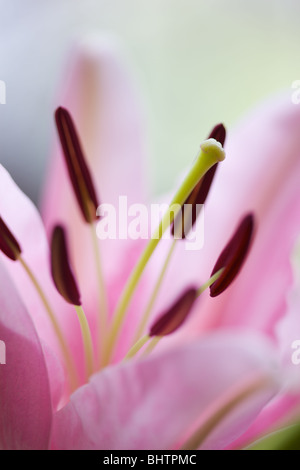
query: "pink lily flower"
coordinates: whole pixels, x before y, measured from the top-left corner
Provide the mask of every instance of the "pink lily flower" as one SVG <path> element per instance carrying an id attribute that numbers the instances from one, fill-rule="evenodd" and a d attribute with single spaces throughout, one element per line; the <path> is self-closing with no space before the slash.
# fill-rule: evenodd
<path id="1" fill-rule="evenodd" d="M 270 402 L 275 409 L 271 416 L 284 415 L 289 406 L 282 406 L 283 395 L 272 401 L 279 392 L 284 376 L 279 365 L 276 328 L 287 310 L 286 296 L 293 283 L 290 254 L 299 233 L 299 206 L 294 203 L 300 169 L 299 143 L 300 111 L 284 99 L 276 104 L 269 103 L 242 123 L 226 144 L 227 160 L 220 165 L 205 207 L 206 240 L 204 250 L 188 252 L 178 240 L 173 258 L 144 331 L 148 331 L 162 311 L 168 310 L 185 288 L 197 286 L 208 279 L 214 263 L 245 213 L 253 212 L 258 220 L 258 229 L 247 261 L 235 282 L 219 298 L 211 299 L 205 292 L 195 304 L 187 321 L 175 334 L 161 340 L 155 351 L 123 360 L 133 344 L 133 337 L 152 292 L 169 242 L 161 243 L 144 273 L 129 306 L 126 318 L 115 334 L 116 343 L 106 355 L 109 343 L 99 327 L 99 310 L 108 309 L 102 327 L 111 323 L 124 287 L 145 246 L 145 240 L 101 240 L 93 246 L 89 222 L 84 224 L 59 147 L 54 149 L 43 205 L 43 223 L 34 205 L 18 188 L 4 169 L 0 167 L 0 213 L 16 241 L 9 237 L 8 249 L 19 255 L 18 242 L 22 251 L 15 261 L 1 255 L 0 276 L 0 339 L 6 343 L 7 364 L 0 367 L 0 380 L 3 393 L 0 405 L 0 449 L 163 449 L 196 448 L 224 449 L 247 437 L 251 425 L 259 432 L 277 419 L 263 421 Z M 70 111 L 80 135 L 93 179 L 102 201 L 118 206 L 118 195 L 127 195 L 129 204 L 146 201 L 143 165 L 145 153 L 141 116 L 130 76 L 115 47 L 108 43 L 85 43 L 75 55 L 65 89 L 58 103 Z M 70 303 L 66 303 L 55 289 L 49 267 L 50 252 L 44 225 L 50 234 L 54 225 L 61 224 L 68 229 L 68 250 L 61 230 L 52 239 L 52 273 L 58 289 Z M 63 112 L 57 116 L 68 147 L 70 127 Z M 100 249 L 103 276 L 99 286 L 99 267 L 95 260 L 95 249 Z M 107 360 L 100 367 L 98 358 Z M 74 279 L 69 263 L 74 266 Z"/>

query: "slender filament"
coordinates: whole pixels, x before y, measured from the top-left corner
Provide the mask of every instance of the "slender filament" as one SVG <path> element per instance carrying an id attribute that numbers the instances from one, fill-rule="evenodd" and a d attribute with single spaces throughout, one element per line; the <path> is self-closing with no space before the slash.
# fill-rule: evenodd
<path id="1" fill-rule="evenodd" d="M 88 379 L 93 373 L 94 371 L 94 363 L 93 348 L 92 339 L 89 326 L 84 312 L 82 306 L 74 306 L 79 320 L 81 329 L 84 346 L 86 366 L 86 374 Z"/>
<path id="2" fill-rule="evenodd" d="M 145 356 L 151 353 L 159 342 L 160 340 L 164 338 L 164 336 L 156 336 L 151 338 L 151 341 L 145 350 L 143 354 Z"/>
<path id="3" fill-rule="evenodd" d="M 145 344 L 149 341 L 150 337 L 147 335 L 145 335 L 136 342 L 125 356 L 124 360 L 127 360 L 135 356 Z"/>
<path id="4" fill-rule="evenodd" d="M 197 297 L 198 297 L 208 288 L 218 279 L 224 270 L 224 268 L 222 268 L 216 272 L 212 277 L 197 290 Z"/>
<path id="5" fill-rule="evenodd" d="M 91 231 L 94 253 L 95 260 L 95 264 L 99 286 L 99 324 L 98 329 L 99 333 L 98 336 L 99 352 L 98 350 L 99 358 L 100 363 L 103 353 L 105 336 L 108 328 L 108 305 L 107 294 L 102 267 L 100 249 L 98 242 L 96 230 L 95 225 L 91 223 Z"/>
<path id="6" fill-rule="evenodd" d="M 165 261 L 163 265 L 159 276 L 152 292 L 151 296 L 144 313 L 142 317 L 134 338 L 134 343 L 136 343 L 142 334 L 146 326 L 156 299 L 160 289 L 166 272 L 172 256 L 176 243 L 177 239 L 174 239 L 167 254 Z"/>
<path id="7" fill-rule="evenodd" d="M 31 269 L 21 255 L 18 259 L 26 272 L 41 299 L 50 319 L 61 349 L 65 362 L 70 381 L 72 391 L 74 391 L 80 384 L 74 363 L 68 347 L 60 327 L 56 319 L 55 315 L 43 290 L 37 279 Z"/>
<path id="8" fill-rule="evenodd" d="M 209 287 L 212 283 L 216 281 L 221 274 L 224 268 L 222 268 L 216 273 L 204 284 L 197 290 L 197 297 Z M 144 355 L 147 355 L 151 353 L 159 342 L 160 340 L 164 338 L 164 336 L 154 336 L 148 346 L 144 351 Z"/>

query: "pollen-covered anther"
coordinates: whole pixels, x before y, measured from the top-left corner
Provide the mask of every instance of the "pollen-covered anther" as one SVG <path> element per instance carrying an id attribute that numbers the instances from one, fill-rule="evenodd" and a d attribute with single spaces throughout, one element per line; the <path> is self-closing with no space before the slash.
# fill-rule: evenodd
<path id="1" fill-rule="evenodd" d="M 7 257 L 14 261 L 18 260 L 22 252 L 22 250 L 18 242 L 2 218 L 1 216 L 0 218 L 0 248 Z"/>
<path id="2" fill-rule="evenodd" d="M 176 331 L 184 322 L 188 316 L 197 297 L 197 289 L 193 288 L 190 288 L 184 292 L 167 311 L 160 316 L 155 322 L 151 328 L 149 334 L 150 337 L 159 336 L 165 336 L 170 334 Z"/>
<path id="3" fill-rule="evenodd" d="M 80 295 L 75 278 L 70 265 L 65 233 L 64 229 L 60 226 L 56 226 L 53 230 L 51 244 L 51 270 L 54 283 L 58 291 L 67 302 L 73 305 L 77 306 L 81 305 Z"/>
<path id="4" fill-rule="evenodd" d="M 172 236 L 176 238 L 185 239 L 192 228 L 196 221 L 202 206 L 205 202 L 209 193 L 212 184 L 214 179 L 218 164 L 218 163 L 212 166 L 198 183 L 184 203 L 180 212 L 173 223 L 171 229 Z M 216 140 L 223 148 L 226 138 L 226 130 L 223 124 L 217 124 L 212 130 L 208 138 Z"/>
<path id="5" fill-rule="evenodd" d="M 55 119 L 68 171 L 73 188 L 84 219 L 87 223 L 91 223 L 97 219 L 97 207 L 99 206 L 97 196 L 91 175 L 87 165 L 77 131 L 70 114 L 65 108 L 59 107 L 55 113 Z"/>
<path id="6" fill-rule="evenodd" d="M 254 229 L 254 215 L 250 213 L 245 216 L 240 223 L 234 234 L 220 255 L 212 271 L 211 276 L 212 276 L 220 270 L 223 269 L 223 270 L 218 278 L 210 287 L 210 293 L 211 297 L 215 297 L 222 293 L 233 281 L 239 272 L 245 260 L 250 248 L 253 237 Z"/>

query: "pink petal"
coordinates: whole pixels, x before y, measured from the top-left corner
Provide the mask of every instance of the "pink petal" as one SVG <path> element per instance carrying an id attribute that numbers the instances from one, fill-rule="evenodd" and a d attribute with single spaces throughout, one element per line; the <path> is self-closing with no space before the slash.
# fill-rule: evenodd
<path id="1" fill-rule="evenodd" d="M 225 297 L 219 300 L 216 310 L 216 322 L 229 325 L 241 324 L 260 329 L 274 336 L 274 328 L 277 320 L 283 316 L 286 310 L 286 293 L 292 282 L 292 274 L 290 264 L 290 255 L 300 231 L 300 206 L 297 201 L 299 196 L 300 160 L 300 111 L 298 107 L 292 104 L 289 100 L 281 105 L 275 104 L 262 118 L 257 120 L 251 134 L 251 125 L 247 131 L 239 131 L 240 140 L 232 148 L 233 156 L 244 141 L 247 151 L 243 154 L 249 162 L 253 154 L 257 153 L 263 163 L 254 165 L 256 171 L 252 180 L 253 185 L 244 201 L 245 210 L 252 209 L 256 213 L 258 229 L 255 242 L 243 270 L 237 280 L 234 289 L 228 291 Z M 254 135 L 256 143 L 250 144 Z M 230 146 L 228 150 L 230 156 Z"/>
<path id="2" fill-rule="evenodd" d="M 263 436 L 272 432 L 282 427 L 285 427 L 295 420 L 296 416 L 299 416 L 299 409 L 300 399 L 296 395 L 285 393 L 287 394 L 282 394 L 268 404 L 265 408 L 259 415 L 246 432 L 246 433 L 241 436 L 234 442 L 230 444 L 229 448 L 234 449 L 246 447 Z"/>
<path id="3" fill-rule="evenodd" d="M 299 358 L 299 353 L 300 335 L 299 312 L 300 303 L 299 260 L 297 263 L 297 254 L 293 257 L 294 265 L 294 281 L 291 290 L 286 292 L 286 299 L 287 309 L 285 314 L 277 324 L 275 330 L 278 346 L 280 358 L 285 371 L 285 387 L 281 394 L 263 411 L 247 431 L 245 435 L 241 436 L 236 445 L 240 446 L 248 444 L 262 436 L 275 430 L 280 427 L 284 427 L 295 420 L 300 417 L 300 399 L 299 388 L 300 384 L 299 369 L 300 365 L 292 361 Z"/>
<path id="4" fill-rule="evenodd" d="M 285 315 L 276 326 L 276 335 L 282 364 L 283 364 L 286 376 L 286 385 L 283 391 L 271 405 L 267 407 L 255 421 L 245 435 L 240 438 L 239 443 L 246 444 L 259 437 L 264 434 L 269 433 L 278 427 L 282 426 L 300 417 L 300 400 L 299 387 L 300 383 L 299 370 L 300 364 L 296 364 L 292 361 L 294 353 L 299 359 L 299 353 L 295 350 L 299 350 L 300 332 L 299 316 L 300 294 L 299 272 L 295 272 L 294 285 L 290 292 L 287 293 L 287 311 Z M 295 349 L 293 345 L 296 340 L 298 344 Z"/>
<path id="5" fill-rule="evenodd" d="M 82 345 L 80 329 L 78 322 L 73 310 L 62 300 L 54 287 L 50 274 L 49 255 L 48 244 L 42 221 L 35 206 L 18 187 L 4 168 L 0 164 L 0 211 L 1 215 L 19 242 L 23 251 L 22 255 L 38 279 L 52 307 L 72 349 L 78 365 L 84 365 L 83 355 L 81 345 Z M 19 262 L 14 262 L 8 259 L 4 254 L 0 253 L 1 260 L 10 274 L 16 288 L 33 321 L 40 339 L 52 352 L 46 355 L 47 365 L 49 357 L 53 358 L 49 362 L 49 370 L 51 370 L 56 359 L 61 357 L 61 351 L 44 306 L 32 283 Z M 58 381 L 57 385 L 53 383 L 54 388 L 60 387 L 60 381 L 57 374 L 53 374 L 53 379 Z M 57 363 L 55 369 L 61 367 Z"/>
<path id="6" fill-rule="evenodd" d="M 124 195 L 128 196 L 128 204 L 140 202 L 144 202 L 145 185 L 143 174 L 145 155 L 145 141 L 142 129 L 143 118 L 139 109 L 135 85 L 128 71 L 120 47 L 112 38 L 100 37 L 90 37 L 75 49 L 64 88 L 56 104 L 62 105 L 69 109 L 74 119 L 101 202 L 113 204 L 118 213 L 118 197 Z M 94 268 L 95 264 L 89 227 L 83 223 L 65 168 L 61 150 L 58 145 L 58 138 L 55 133 L 54 157 L 51 161 L 50 174 L 44 198 L 43 209 L 45 224 L 49 231 L 55 222 L 61 222 L 69 228 L 71 253 L 77 273 L 87 311 L 92 310 L 97 299 L 98 286 Z M 140 242 L 135 243 L 125 240 L 109 240 L 100 242 L 106 282 L 110 291 L 120 290 L 120 276 L 123 284 L 140 250 Z M 110 295 L 110 304 L 115 303 L 116 298 Z"/>
<path id="7" fill-rule="evenodd" d="M 92 377 L 89 384 L 82 387 L 73 394 L 69 404 L 55 414 L 52 441 L 52 448 L 59 449 L 164 449 L 172 448 L 181 441 L 197 420 L 207 409 L 215 404 L 234 387 L 238 387 L 253 374 L 261 375 L 268 379 L 268 384 L 249 400 L 244 402 L 238 413 L 233 413 L 234 417 L 226 428 L 219 429 L 214 440 L 210 439 L 210 446 L 214 448 L 227 445 L 245 430 L 277 390 L 274 380 L 275 369 L 272 350 L 260 338 L 229 334 L 215 335 L 163 354 L 156 354 L 143 360 L 130 362 L 110 367 Z"/>
<path id="8" fill-rule="evenodd" d="M 186 251 L 183 245 L 177 259 L 173 261 L 173 271 L 165 285 L 166 292 L 179 288 L 179 283 L 194 282 L 201 283 L 207 279 L 214 263 L 242 217 L 246 212 L 251 211 L 256 215 L 258 228 L 252 250 L 238 278 L 227 291 L 218 298 L 214 299 L 203 296 L 200 312 L 195 314 L 187 330 L 193 332 L 222 325 L 239 326 L 247 326 L 273 335 L 276 322 L 286 311 L 285 294 L 292 281 L 289 259 L 291 251 L 300 230 L 299 180 L 300 176 L 300 108 L 291 103 L 290 96 L 281 99 L 273 100 L 261 106 L 245 119 L 233 133 L 229 132 L 226 148 L 226 159 L 220 166 L 205 208 L 205 239 L 204 248 L 200 251 Z"/>
<path id="9" fill-rule="evenodd" d="M 300 365 L 295 363 L 293 357 L 296 353 L 295 359 L 299 359 L 299 354 L 297 354 L 297 349 L 299 352 L 300 346 L 300 326 L 299 319 L 300 297 L 300 280 L 299 276 L 300 272 L 296 261 L 294 268 L 294 282 L 292 288 L 286 293 L 287 305 L 287 309 L 286 314 L 278 323 L 276 327 L 276 334 L 281 360 L 291 380 L 290 386 L 292 387 L 299 388 L 300 384 L 299 369 Z M 298 345 L 293 343 L 298 342 Z"/>
<path id="10" fill-rule="evenodd" d="M 0 449 L 20 449 L 48 449 L 48 444 L 52 417 L 51 398 L 47 370 L 41 346 L 32 322 L 18 295 L 2 265 L 0 265 L 0 281 L 1 285 L 0 296 L 0 337 L 6 346 L 6 365 L 0 365 L 1 396 L 0 405 Z"/>

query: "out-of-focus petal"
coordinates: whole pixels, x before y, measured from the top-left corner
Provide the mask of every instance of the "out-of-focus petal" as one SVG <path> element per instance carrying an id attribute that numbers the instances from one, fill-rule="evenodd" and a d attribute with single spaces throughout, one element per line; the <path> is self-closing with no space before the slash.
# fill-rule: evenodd
<path id="1" fill-rule="evenodd" d="M 156 354 L 141 361 L 134 361 L 108 368 L 91 378 L 90 383 L 82 387 L 71 396 L 70 403 L 55 415 L 52 439 L 52 448 L 59 449 L 164 449 L 174 448 L 186 435 L 201 415 L 235 387 L 239 387 L 243 381 L 253 374 L 268 378 L 268 384 L 243 404 L 243 412 L 226 417 L 227 426 L 216 430 L 214 441 L 209 438 L 209 445 L 214 448 L 226 445 L 243 432 L 277 390 L 275 382 L 276 368 L 273 359 L 273 350 L 260 338 L 241 335 L 217 334 L 183 347 L 161 354 Z"/>
<path id="2" fill-rule="evenodd" d="M 278 429 L 284 427 L 297 420 L 297 416 L 300 416 L 299 401 L 299 396 L 286 391 L 286 393 L 282 393 L 264 408 L 246 432 L 235 441 L 230 444 L 229 449 L 236 449 L 243 448 L 265 435 Z"/>
<path id="3" fill-rule="evenodd" d="M 142 128 L 144 120 L 140 112 L 136 86 L 127 69 L 121 48 L 113 38 L 92 36 L 79 45 L 74 52 L 70 65 L 64 88 L 58 98 L 57 104 L 67 107 L 74 119 L 101 203 L 112 204 L 116 210 L 118 231 L 120 226 L 124 228 L 124 224 L 119 221 L 119 196 L 128 196 L 128 204 L 144 202 L 145 186 L 144 172 L 146 143 Z M 68 227 L 71 253 L 87 312 L 89 314 L 88 302 L 92 303 L 89 308 L 94 307 L 98 289 L 96 274 L 93 270 L 95 265 L 89 226 L 84 224 L 68 178 L 61 150 L 58 145 L 58 138 L 55 133 L 56 143 L 53 154 L 43 202 L 43 213 L 46 226 L 48 230 L 56 223 L 62 223 Z M 132 265 L 141 249 L 138 241 L 134 243 L 134 250 L 130 240 L 120 240 L 117 232 L 117 240 L 104 240 L 100 242 L 106 282 L 110 291 L 116 290 L 116 282 L 119 291 L 129 273 Z M 115 303 L 116 298 L 110 295 L 110 304 Z"/>
<path id="4" fill-rule="evenodd" d="M 51 397 L 47 369 L 41 345 L 39 341 L 32 322 L 26 310 L 2 265 L 0 265 L 0 280 L 1 284 L 0 297 L 0 337 L 6 346 L 6 364 L 0 366 L 1 397 L 0 404 L 0 449 L 20 449 L 47 449 L 48 447 L 52 416 Z"/>
<path id="5" fill-rule="evenodd" d="M 78 365 L 84 367 L 83 355 L 80 328 L 74 311 L 61 299 L 54 286 L 50 274 L 50 264 L 48 243 L 41 218 L 35 206 L 18 187 L 4 168 L 0 164 L 0 213 L 10 229 L 21 245 L 22 255 L 38 280 L 44 291 L 66 336 Z M 38 334 L 43 344 L 48 346 L 56 357 L 61 358 L 61 351 L 44 306 L 35 288 L 19 262 L 8 259 L 4 254 L 0 253 L 1 261 L 10 274 L 21 298 L 27 310 L 33 321 Z M 51 360 L 50 369 L 54 363 Z M 46 358 L 50 357 L 47 353 Z"/>
<path id="6" fill-rule="evenodd" d="M 290 266 L 290 254 L 300 230 L 299 180 L 300 176 L 300 108 L 291 103 L 290 96 L 276 100 L 272 100 L 251 113 L 228 137 L 226 145 L 226 159 L 219 167 L 211 193 L 205 206 L 205 237 L 204 248 L 200 251 L 187 251 L 182 247 L 182 254 L 177 258 L 178 274 L 175 261 L 172 275 L 177 284 L 182 280 L 190 282 L 198 277 L 200 282 L 206 280 L 214 263 L 242 216 L 249 211 L 255 214 L 257 222 L 257 231 L 251 251 L 241 272 L 228 291 L 216 299 L 207 298 L 201 305 L 201 312 L 197 316 L 197 311 L 187 328 L 193 332 L 222 325 L 245 326 L 263 331 L 273 336 L 275 323 L 284 313 L 286 309 L 285 295 L 292 282 L 292 274 Z M 182 270 L 185 258 L 186 268 Z"/>
<path id="7" fill-rule="evenodd" d="M 282 366 L 285 371 L 285 386 L 281 394 L 266 407 L 243 436 L 242 436 L 233 444 L 233 448 L 243 446 L 250 443 L 254 440 L 281 427 L 287 426 L 300 418 L 300 377 L 299 373 L 300 369 L 300 329 L 299 318 L 300 296 L 300 266 L 296 250 L 291 259 L 291 264 L 294 274 L 294 280 L 291 290 L 286 292 L 287 305 L 287 309 L 285 314 L 277 324 L 275 329 L 277 345 Z"/>
<path id="8" fill-rule="evenodd" d="M 300 388 L 300 378 L 299 374 L 300 360 L 300 327 L 299 320 L 300 298 L 300 265 L 297 259 L 297 254 L 295 253 L 291 260 L 291 265 L 293 266 L 294 276 L 294 280 L 292 288 L 286 293 L 287 303 L 287 308 L 285 316 L 280 320 L 276 326 L 276 336 L 281 357 L 282 362 L 291 379 L 290 387 Z"/>

